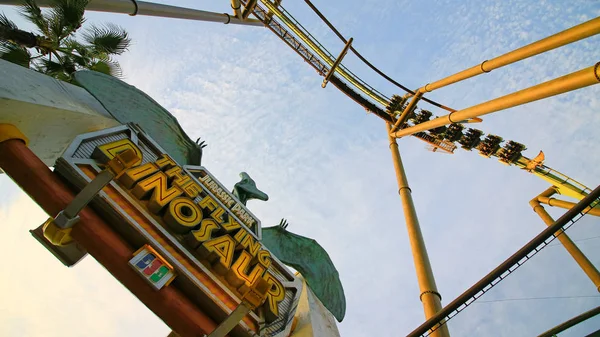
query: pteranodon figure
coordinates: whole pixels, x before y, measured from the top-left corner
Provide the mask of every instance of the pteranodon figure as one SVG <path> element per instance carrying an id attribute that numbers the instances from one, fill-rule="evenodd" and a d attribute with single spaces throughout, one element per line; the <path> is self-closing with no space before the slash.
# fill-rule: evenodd
<path id="1" fill-rule="evenodd" d="M 326 251 L 315 240 L 292 233 L 287 230 L 287 221 L 283 218 L 279 225 L 262 229 L 262 242 L 271 252 L 275 256 L 284 263 L 294 268 L 300 272 L 305 279 L 310 288 L 329 311 L 341 322 L 345 316 L 346 304 L 344 292 L 339 276 L 338 272 Z"/>
<path id="2" fill-rule="evenodd" d="M 234 185 L 233 193 L 243 205 L 246 205 L 248 200 L 252 199 L 256 199 L 264 201 L 268 201 L 268 195 L 257 188 L 256 184 L 252 178 L 245 172 L 241 172 L 239 176 L 243 179 Z"/>

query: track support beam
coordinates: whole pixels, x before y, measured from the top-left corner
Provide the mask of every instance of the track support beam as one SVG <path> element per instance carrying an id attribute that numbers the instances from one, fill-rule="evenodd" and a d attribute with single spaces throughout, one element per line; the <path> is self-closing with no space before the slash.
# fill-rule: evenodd
<path id="1" fill-rule="evenodd" d="M 552 207 L 557 207 L 565 209 L 569 209 L 573 207 L 575 203 L 565 201 L 549 197 L 540 196 L 536 199 L 541 203 L 546 204 Z M 599 216 L 600 216 L 600 209 L 598 208 L 593 208 L 589 207 L 582 211 L 588 214 L 588 215 Z"/>
<path id="2" fill-rule="evenodd" d="M 426 319 L 429 319 L 434 316 L 442 309 L 441 302 L 441 296 L 438 291 L 422 234 L 411 193 L 406 176 L 396 140 L 388 134 L 389 142 L 399 190 L 398 191 L 402 202 L 402 206 L 413 256 L 419 287 L 421 292 L 420 299 L 423 305 Z M 432 333 L 431 336 L 436 337 L 450 337 L 448 326 L 444 324 Z M 387 123 L 387 131 L 391 130 L 391 125 Z"/>
<path id="3" fill-rule="evenodd" d="M 492 59 L 484 61 L 480 64 L 424 86 L 418 90 L 421 92 L 429 92 L 466 79 L 485 73 L 491 72 L 493 70 L 519 61 L 560 47 L 592 36 L 600 33 L 600 17 L 598 17 L 543 39 L 517 49 Z"/>
<path id="4" fill-rule="evenodd" d="M 339 65 L 344 57 L 347 53 L 353 41 L 353 38 L 350 38 L 333 64 L 327 73 L 322 83 L 322 88 L 325 88 L 331 77 L 334 74 L 336 69 Z"/>
<path id="5" fill-rule="evenodd" d="M 421 336 L 431 329 L 437 327 L 441 324 L 444 324 L 444 319 L 454 312 L 467 305 L 467 302 L 490 287 L 493 281 L 499 278 L 506 273 L 517 264 L 522 264 L 520 261 L 527 258 L 534 250 L 544 243 L 560 229 L 570 222 L 574 220 L 585 208 L 591 205 L 595 205 L 600 197 L 600 186 L 598 186 L 572 208 L 570 209 L 551 225 L 531 240 L 520 249 L 471 287 L 447 305 L 439 312 L 435 316 L 430 318 L 413 331 L 406 336 L 409 337 L 416 337 Z"/>
<path id="6" fill-rule="evenodd" d="M 562 244 L 567 251 L 593 283 L 598 291 L 600 292 L 600 273 L 596 268 L 580 249 L 576 245 L 562 229 L 553 234 Z M 547 226 L 551 226 L 555 221 L 541 205 L 539 201 L 540 198 L 548 198 L 556 193 L 556 187 L 550 187 L 529 202 L 533 209 Z M 583 212 L 590 209 L 588 206 Z"/>
<path id="7" fill-rule="evenodd" d="M 134 0 L 92 0 L 87 6 L 85 10 L 126 14 L 133 16 L 141 15 L 191 20 L 213 22 L 218 22 L 228 24 L 234 24 L 254 26 L 265 26 L 260 20 L 249 19 L 241 20 L 234 16 L 228 14 L 211 12 L 168 5 Z M 0 5 L 21 5 L 21 0 L 0 0 Z M 48 7 L 53 4 L 53 0 L 36 0 L 37 5 L 41 7 Z"/>
<path id="8" fill-rule="evenodd" d="M 464 121 L 495 112 L 564 93 L 596 84 L 600 83 L 600 61 L 593 66 L 584 69 L 507 95 L 461 110 L 446 115 L 414 126 L 391 133 L 392 136 L 398 138 L 450 124 Z"/>
<path id="9" fill-rule="evenodd" d="M 410 102 L 406 107 L 393 126 L 390 130 L 390 132 L 394 132 L 404 124 L 410 115 L 415 109 L 417 103 L 423 95 L 423 93 L 419 91 L 417 91 Z"/>

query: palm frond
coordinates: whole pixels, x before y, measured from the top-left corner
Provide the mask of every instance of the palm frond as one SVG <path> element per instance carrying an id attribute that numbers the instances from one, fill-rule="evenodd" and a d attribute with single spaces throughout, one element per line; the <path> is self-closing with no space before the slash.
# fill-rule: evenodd
<path id="1" fill-rule="evenodd" d="M 39 70 L 44 73 L 50 75 L 52 75 L 65 72 L 65 69 L 62 63 L 53 61 L 46 59 L 41 59 L 39 63 Z"/>
<path id="2" fill-rule="evenodd" d="M 72 61 L 68 58 L 63 57 L 59 62 L 52 61 L 47 59 L 40 60 L 37 70 L 45 74 L 63 81 L 70 82 L 73 74 L 75 70 L 75 66 Z"/>
<path id="3" fill-rule="evenodd" d="M 113 24 L 109 24 L 102 26 L 91 26 L 82 35 L 82 43 L 76 39 L 74 33 L 81 27 L 85 20 L 84 15 L 86 7 L 91 0 L 50 0 L 50 11 L 43 12 L 34 0 L 22 0 L 22 5 L 19 10 L 21 15 L 33 23 L 41 32 L 41 36 L 19 30 L 14 23 L 0 13 L 0 33 L 6 30 L 6 34 L 0 34 L 0 40 L 4 40 L 5 46 L 0 46 L 0 57 L 6 59 L 10 58 L 13 62 L 24 65 L 61 80 L 71 82 L 73 73 L 79 69 L 89 69 L 117 77 L 123 76 L 119 63 L 110 58 L 110 55 L 119 55 L 127 50 L 131 42 L 128 33 L 122 28 Z M 28 51 L 24 47 L 35 47 L 40 55 L 32 58 Z M 10 38 L 2 38 L 6 35 Z"/>
<path id="4" fill-rule="evenodd" d="M 48 28 L 48 32 L 46 36 L 49 41 L 54 41 L 57 46 L 59 44 L 65 28 L 59 14 L 51 12 L 47 18 Z"/>
<path id="5" fill-rule="evenodd" d="M 91 64 L 93 60 L 93 55 L 89 52 L 88 48 L 77 41 L 73 39 L 69 38 L 64 40 L 62 46 L 56 51 L 62 54 L 68 55 L 72 58 L 73 63 L 80 67 L 84 68 Z"/>
<path id="6" fill-rule="evenodd" d="M 28 68 L 30 68 L 31 56 L 27 49 L 18 45 L 8 42 L 4 41 L 0 41 L 0 59 L 2 59 L 22 66 Z"/>
<path id="7" fill-rule="evenodd" d="M 103 26 L 90 26 L 83 35 L 83 39 L 88 43 L 100 54 L 105 54 L 109 55 L 114 54 L 120 55 L 127 50 L 131 42 L 128 33 L 122 28 L 113 24 L 107 24 Z"/>
<path id="8" fill-rule="evenodd" d="M 120 66 L 117 62 L 107 59 L 102 60 L 97 60 L 87 67 L 87 69 L 94 71 L 100 72 L 118 78 L 122 78 L 122 70 Z"/>
<path id="9" fill-rule="evenodd" d="M 89 0 L 53 0 L 51 8 L 51 16 L 54 22 L 54 26 L 55 33 L 59 31 L 58 38 L 60 40 L 75 32 L 75 31 L 81 27 L 85 20 L 84 15 L 85 9 L 89 2 Z"/>
<path id="10" fill-rule="evenodd" d="M 94 57 L 93 52 L 89 47 L 84 45 L 78 41 L 72 38 L 66 38 L 63 42 L 58 50 L 60 52 L 74 55 L 76 54 L 82 57 L 86 58 L 90 58 Z"/>
<path id="11" fill-rule="evenodd" d="M 6 17 L 4 13 L 0 13 L 0 30 L 17 30 L 18 28 L 16 24 L 12 21 Z"/>
<path id="12" fill-rule="evenodd" d="M 49 31 L 48 23 L 40 8 L 36 3 L 35 0 L 23 0 L 21 6 L 19 6 L 19 13 L 31 22 L 39 29 L 41 33 L 47 35 Z"/>

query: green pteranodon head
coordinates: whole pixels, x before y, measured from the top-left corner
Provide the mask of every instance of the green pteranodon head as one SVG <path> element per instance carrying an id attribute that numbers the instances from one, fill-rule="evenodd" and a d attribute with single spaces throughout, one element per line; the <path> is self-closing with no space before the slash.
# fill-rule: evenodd
<path id="1" fill-rule="evenodd" d="M 246 205 L 248 200 L 252 199 L 256 199 L 264 201 L 268 201 L 268 195 L 257 188 L 254 180 L 245 172 L 241 172 L 239 176 L 243 179 L 234 185 L 233 193 L 243 205 Z"/>
<path id="2" fill-rule="evenodd" d="M 335 317 L 340 323 L 345 316 L 346 304 L 344 291 L 339 276 L 338 272 L 326 251 L 315 240 L 292 233 L 286 230 L 287 222 L 283 219 L 279 226 L 262 228 L 262 242 L 271 252 L 275 256 L 284 263 L 298 270 L 302 275 L 311 289 L 323 304 Z"/>

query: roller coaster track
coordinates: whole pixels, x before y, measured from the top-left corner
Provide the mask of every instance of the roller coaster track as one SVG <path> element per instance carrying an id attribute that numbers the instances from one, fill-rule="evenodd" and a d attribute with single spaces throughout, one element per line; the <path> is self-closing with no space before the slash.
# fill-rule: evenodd
<path id="1" fill-rule="evenodd" d="M 268 1 L 260 1 L 266 8 L 257 4 L 254 8 L 253 13 L 260 20 L 274 33 L 316 70 L 319 75 L 325 76 L 335 61 L 335 57 L 324 47 L 298 22 L 282 8 Z M 393 118 L 375 103 L 385 106 L 389 104 L 389 98 L 378 91 L 359 78 L 344 66 L 340 64 L 335 71 L 341 76 L 333 75 L 330 81 L 333 85 L 368 111 L 388 122 L 394 123 Z M 418 133 L 413 136 L 445 152 L 453 153 L 456 148 L 454 143 L 436 139 L 424 133 Z M 352 88 L 340 78 L 340 76 L 359 90 L 373 101 L 368 99 Z M 247 6 L 249 1 L 242 0 L 243 5 Z"/>
<path id="2" fill-rule="evenodd" d="M 256 0 L 257 4 L 253 8 L 253 14 L 260 20 L 274 33 L 316 70 L 319 75 L 325 77 L 337 58 L 332 54 L 280 5 L 282 1 Z M 364 108 L 387 122 L 394 123 L 396 119 L 377 104 L 388 108 L 390 99 L 361 79 L 340 63 L 329 81 L 342 92 Z M 529 172 L 545 180 L 559 188 L 559 193 L 581 199 L 589 193 L 589 188 L 567 176 L 540 163 L 533 169 L 528 169 Z M 457 146 L 452 142 L 434 137 L 424 131 L 411 135 L 433 146 L 434 150 L 439 150 L 453 154 Z M 353 52 L 372 69 L 392 83 L 411 94 L 414 93 L 382 73 L 351 47 Z M 318 10 L 310 1 L 305 1 L 313 10 L 333 31 L 343 42 L 347 41 Z M 526 169 L 531 160 L 525 156 L 521 156 L 511 164 L 522 169 Z M 445 110 L 454 111 L 454 110 L 433 101 L 423 98 L 426 101 Z M 244 6 L 249 6 L 252 0 L 241 0 Z M 497 152 L 490 156 L 498 157 Z"/>

